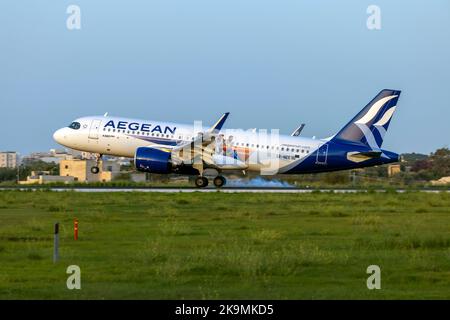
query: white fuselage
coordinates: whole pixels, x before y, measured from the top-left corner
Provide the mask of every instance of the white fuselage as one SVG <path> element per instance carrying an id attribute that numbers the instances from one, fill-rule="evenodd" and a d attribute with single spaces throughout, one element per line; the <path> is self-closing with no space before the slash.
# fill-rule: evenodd
<path id="1" fill-rule="evenodd" d="M 94 116 L 76 119 L 69 127 L 61 128 L 54 133 L 54 139 L 59 143 L 65 146 L 76 150 L 107 155 L 133 158 L 138 147 L 162 147 L 170 149 L 193 141 L 197 134 L 204 131 L 207 127 L 174 123 L 104 116 Z M 230 156 L 229 152 L 236 152 L 249 170 L 260 170 L 264 161 L 274 158 L 278 159 L 280 172 L 288 170 L 291 164 L 305 158 L 320 147 L 327 140 L 320 140 L 267 133 L 260 130 L 247 130 L 225 129 L 220 132 L 223 140 L 216 142 L 216 153 L 225 157 Z"/>

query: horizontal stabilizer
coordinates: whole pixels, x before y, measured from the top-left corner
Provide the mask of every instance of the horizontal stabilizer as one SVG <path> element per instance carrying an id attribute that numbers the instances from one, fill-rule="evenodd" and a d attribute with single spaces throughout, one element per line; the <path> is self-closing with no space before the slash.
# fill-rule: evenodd
<path id="1" fill-rule="evenodd" d="M 347 159 L 353 162 L 355 162 L 357 163 L 372 159 L 381 157 L 382 153 L 381 151 L 368 151 L 366 152 L 348 152 L 347 155 Z"/>
<path id="2" fill-rule="evenodd" d="M 379 158 L 382 154 L 382 152 L 380 151 L 370 151 L 366 152 L 362 152 L 358 153 L 360 156 L 364 157 L 375 158 Z"/>

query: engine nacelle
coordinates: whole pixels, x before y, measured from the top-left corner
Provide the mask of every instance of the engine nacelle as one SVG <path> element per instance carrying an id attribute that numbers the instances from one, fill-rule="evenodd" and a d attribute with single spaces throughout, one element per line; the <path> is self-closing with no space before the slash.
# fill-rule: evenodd
<path id="1" fill-rule="evenodd" d="M 158 149 L 149 147 L 140 147 L 136 149 L 135 158 L 135 165 L 137 170 L 139 171 L 155 173 L 166 174 L 172 172 L 171 152 L 162 151 Z"/>

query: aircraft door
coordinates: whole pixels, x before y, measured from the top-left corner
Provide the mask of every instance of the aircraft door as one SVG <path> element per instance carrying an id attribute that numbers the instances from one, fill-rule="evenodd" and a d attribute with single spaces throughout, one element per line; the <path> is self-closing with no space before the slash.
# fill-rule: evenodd
<path id="1" fill-rule="evenodd" d="M 101 121 L 102 120 L 93 119 L 95 120 L 92 120 L 89 133 L 89 138 L 92 139 L 98 139 L 99 137 L 99 132 Z"/>
<path id="2" fill-rule="evenodd" d="M 317 152 L 316 164 L 326 165 L 327 163 L 328 145 L 329 144 L 322 144 L 324 145 L 320 146 Z"/>

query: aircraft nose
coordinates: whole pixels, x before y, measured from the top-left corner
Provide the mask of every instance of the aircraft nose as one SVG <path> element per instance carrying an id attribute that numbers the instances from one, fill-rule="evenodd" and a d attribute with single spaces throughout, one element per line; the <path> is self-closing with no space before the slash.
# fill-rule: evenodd
<path id="1" fill-rule="evenodd" d="M 58 129 L 58 130 L 54 132 L 53 137 L 53 139 L 57 142 L 61 144 L 63 143 L 65 137 L 64 133 L 64 129 Z"/>

